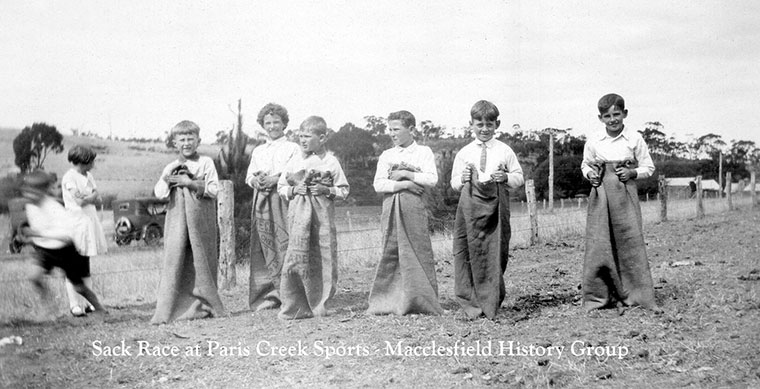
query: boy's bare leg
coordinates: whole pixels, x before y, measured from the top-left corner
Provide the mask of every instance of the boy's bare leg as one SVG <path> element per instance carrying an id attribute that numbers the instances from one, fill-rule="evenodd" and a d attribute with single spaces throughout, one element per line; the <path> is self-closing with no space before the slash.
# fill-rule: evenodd
<path id="1" fill-rule="evenodd" d="M 37 267 L 34 272 L 34 273 L 30 279 L 33 285 L 39 294 L 42 300 L 48 300 L 50 296 L 50 292 L 45 285 L 43 279 L 46 274 L 47 273 L 45 269 L 41 267 Z"/>
<path id="2" fill-rule="evenodd" d="M 83 283 L 75 284 L 74 287 L 75 291 L 80 294 L 84 297 L 92 304 L 96 311 L 96 312 L 107 313 L 107 311 L 103 305 L 102 305 L 93 291 Z"/>

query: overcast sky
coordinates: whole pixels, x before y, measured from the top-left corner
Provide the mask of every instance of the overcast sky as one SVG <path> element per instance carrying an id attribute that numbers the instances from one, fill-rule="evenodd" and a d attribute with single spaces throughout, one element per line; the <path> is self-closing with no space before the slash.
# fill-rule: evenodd
<path id="1" fill-rule="evenodd" d="M 118 136 L 159 137 L 181 119 L 197 121 L 207 142 L 217 131 L 229 129 L 236 118 L 230 109 L 242 97 L 246 132 L 252 132 L 258 110 L 270 100 L 287 106 L 293 129 L 308 115 L 322 115 L 334 130 L 349 122 L 362 126 L 366 115 L 384 116 L 401 108 L 413 112 L 419 121 L 427 119 L 448 127 L 466 126 L 471 105 L 480 98 L 494 101 L 501 110 L 503 126 L 518 123 L 523 129 L 572 128 L 574 134 L 589 134 L 604 129 L 597 120 L 596 101 L 607 92 L 623 94 L 630 112 L 626 124 L 638 130 L 648 121 L 663 122 L 665 132 L 682 140 L 712 132 L 725 138 L 760 141 L 754 111 L 760 104 L 760 1 L 662 1 L 609 2 L 589 1 L 270 1 L 50 1 L 4 0 L 0 3 L 0 126 L 20 128 L 42 120 L 67 133 L 71 128 Z"/>

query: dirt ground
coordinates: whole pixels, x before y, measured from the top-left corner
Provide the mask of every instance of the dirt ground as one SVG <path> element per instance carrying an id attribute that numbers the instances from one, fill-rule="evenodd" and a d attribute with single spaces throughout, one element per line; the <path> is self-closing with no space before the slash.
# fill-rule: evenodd
<path id="1" fill-rule="evenodd" d="M 0 385 L 11 387 L 285 387 L 440 387 L 467 386 L 568 387 L 722 387 L 760 387 L 760 281 L 760 212 L 737 211 L 703 219 L 661 223 L 649 226 L 645 235 L 661 315 L 635 308 L 622 312 L 607 310 L 585 314 L 579 304 L 579 285 L 583 254 L 582 236 L 557 244 L 513 250 L 506 276 L 508 296 L 496 321 L 466 320 L 453 299 L 452 263 L 438 263 L 438 281 L 445 313 L 442 317 L 415 316 L 366 316 L 367 295 L 373 276 L 372 268 L 341 275 L 334 305 L 338 312 L 332 317 L 288 322 L 278 321 L 275 311 L 253 314 L 246 310 L 247 291 L 237 288 L 222 297 L 232 313 L 229 317 L 153 326 L 148 323 L 154 305 L 112 307 L 109 317 L 76 319 L 67 316 L 50 323 L 14 323 L 0 327 L 0 337 L 21 336 L 24 344 L 0 346 Z"/>

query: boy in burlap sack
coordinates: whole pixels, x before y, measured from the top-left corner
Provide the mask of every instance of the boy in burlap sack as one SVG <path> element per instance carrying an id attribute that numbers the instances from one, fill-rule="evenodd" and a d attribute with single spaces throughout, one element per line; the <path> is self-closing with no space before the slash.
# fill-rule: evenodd
<path id="1" fill-rule="evenodd" d="M 598 101 L 599 119 L 606 127 L 602 134 L 590 137 L 585 146 L 581 168 L 584 175 L 590 182 L 592 187 L 589 197 L 586 237 L 586 245 L 582 281 L 583 305 L 586 310 L 615 306 L 621 307 L 637 305 L 656 310 L 653 285 L 645 248 L 642 225 L 642 217 L 635 180 L 650 177 L 655 169 L 646 144 L 639 133 L 624 127 L 623 121 L 627 116 L 624 99 L 616 94 L 607 94 Z"/>
<path id="2" fill-rule="evenodd" d="M 198 125 L 190 121 L 182 121 L 172 128 L 170 135 L 179 154 L 178 159 L 167 164 L 153 190 L 157 198 L 170 198 L 164 231 L 164 257 L 158 291 L 156 309 L 150 323 L 157 324 L 167 323 L 175 320 L 192 319 L 224 315 L 225 311 L 217 290 L 218 260 L 215 199 L 218 192 L 218 176 L 212 158 L 198 155 L 197 148 L 200 142 Z"/>
<path id="3" fill-rule="evenodd" d="M 511 235 L 508 188 L 516 188 L 524 184 L 523 172 L 514 151 L 506 144 L 493 138 L 500 124 L 498 108 L 491 102 L 480 100 L 472 107 L 470 125 L 476 139 L 461 149 L 455 157 L 452 168 L 451 187 L 461 192 L 457 209 L 453 242 L 455 293 L 458 301 L 467 316 L 474 319 L 483 316 L 494 319 L 505 296 L 505 287 L 503 276 L 508 262 L 509 242 Z"/>
<path id="4" fill-rule="evenodd" d="M 383 232 L 383 250 L 369 297 L 368 314 L 395 314 L 402 315 L 416 313 L 440 315 L 443 311 L 438 300 L 435 264 L 428 227 L 428 214 L 422 196 L 425 190 L 434 187 L 439 179 L 433 153 L 429 147 L 418 145 L 411 137 L 416 125 L 415 116 L 406 110 L 388 114 L 388 130 L 395 147 L 386 150 L 380 155 L 374 180 L 374 189 L 383 195 L 381 222 Z"/>
<path id="5" fill-rule="evenodd" d="M 278 193 L 284 198 L 290 200 L 288 212 L 288 224 L 290 229 L 288 246 L 283 265 L 280 286 L 280 295 L 281 305 L 278 317 L 282 319 L 297 319 L 328 315 L 326 305 L 335 294 L 337 281 L 337 238 L 334 213 L 334 199 L 345 199 L 349 192 L 349 185 L 338 161 L 332 154 L 326 152 L 327 128 L 325 121 L 321 117 L 311 116 L 301 124 L 298 135 L 302 152 L 291 160 L 278 182 Z"/>
<path id="6" fill-rule="evenodd" d="M 288 237 L 287 223 L 288 201 L 277 194 L 277 183 L 288 162 L 300 152 L 300 147 L 283 136 L 289 121 L 288 111 L 281 105 L 269 103 L 260 110 L 257 121 L 270 137 L 265 143 L 256 147 L 253 151 L 245 182 L 254 189 L 252 205 L 250 246 L 251 256 L 249 287 L 249 306 L 253 311 L 280 308 L 279 288 L 283 259 L 287 249 Z"/>

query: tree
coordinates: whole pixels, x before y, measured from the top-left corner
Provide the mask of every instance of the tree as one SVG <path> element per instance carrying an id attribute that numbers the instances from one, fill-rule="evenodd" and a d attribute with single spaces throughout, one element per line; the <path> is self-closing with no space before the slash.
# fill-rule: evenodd
<path id="1" fill-rule="evenodd" d="M 387 127 L 387 120 L 382 117 L 378 117 L 371 115 L 369 116 L 365 116 L 364 118 L 367 122 L 365 128 L 371 135 L 376 136 L 380 135 L 385 134 Z"/>
<path id="2" fill-rule="evenodd" d="M 662 132 L 664 125 L 657 121 L 652 122 L 645 122 L 645 130 L 639 131 L 648 147 L 654 159 L 658 159 L 663 160 L 668 154 L 667 140 L 664 132 Z"/>
<path id="3" fill-rule="evenodd" d="M 424 120 L 420 122 L 419 129 L 422 134 L 422 143 L 426 144 L 429 139 L 439 139 L 443 131 L 442 127 L 434 124 L 431 120 Z"/>
<path id="4" fill-rule="evenodd" d="M 352 123 L 346 123 L 338 131 L 328 138 L 327 146 L 345 166 L 357 162 L 363 162 L 366 168 L 368 158 L 375 155 L 375 149 L 376 137 L 374 137 L 368 132 L 356 126 Z"/>
<path id="5" fill-rule="evenodd" d="M 45 123 L 34 123 L 31 127 L 27 126 L 22 131 L 13 141 L 13 145 L 15 157 L 15 163 L 24 174 L 35 170 L 42 169 L 46 158 L 50 152 L 60 153 L 64 150 L 62 134 L 56 128 Z"/>

